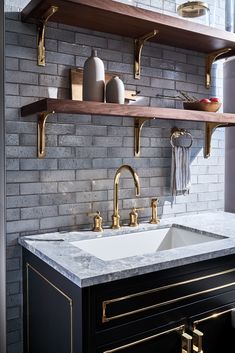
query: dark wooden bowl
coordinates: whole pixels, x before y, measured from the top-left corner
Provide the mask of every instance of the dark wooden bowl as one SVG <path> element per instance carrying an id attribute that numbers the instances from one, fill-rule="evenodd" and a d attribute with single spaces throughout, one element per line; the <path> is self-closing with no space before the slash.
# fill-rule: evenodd
<path id="1" fill-rule="evenodd" d="M 221 105 L 221 103 L 219 102 L 212 102 L 208 103 L 204 102 L 183 102 L 183 105 L 184 109 L 189 110 L 205 111 L 210 112 L 216 112 L 220 109 Z"/>

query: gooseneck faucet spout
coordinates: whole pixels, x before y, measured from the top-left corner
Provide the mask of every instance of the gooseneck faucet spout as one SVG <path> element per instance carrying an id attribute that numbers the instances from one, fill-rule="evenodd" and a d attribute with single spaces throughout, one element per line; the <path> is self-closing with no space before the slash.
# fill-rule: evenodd
<path id="1" fill-rule="evenodd" d="M 114 179 L 114 194 L 113 198 L 114 206 L 114 212 L 112 216 L 112 229 L 119 229 L 120 227 L 120 218 L 118 204 L 118 197 L 119 185 L 119 181 L 122 170 L 126 169 L 127 170 L 130 172 L 133 178 L 135 186 L 136 192 L 136 196 L 139 196 L 140 192 L 140 187 L 139 178 L 138 176 L 131 166 L 127 165 L 121 165 L 116 172 Z"/>

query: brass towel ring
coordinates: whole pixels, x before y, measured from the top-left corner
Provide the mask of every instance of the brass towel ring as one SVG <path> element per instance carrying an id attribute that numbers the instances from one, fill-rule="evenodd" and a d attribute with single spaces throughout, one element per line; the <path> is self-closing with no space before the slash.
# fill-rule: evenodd
<path id="1" fill-rule="evenodd" d="M 176 147 L 175 146 L 174 140 L 180 138 L 178 137 L 186 136 L 190 137 L 190 142 L 188 146 L 186 146 L 184 147 L 190 148 L 192 146 L 193 142 L 193 138 L 190 132 L 184 129 L 173 128 L 171 132 L 173 133 L 171 133 L 170 142 L 172 147 Z"/>

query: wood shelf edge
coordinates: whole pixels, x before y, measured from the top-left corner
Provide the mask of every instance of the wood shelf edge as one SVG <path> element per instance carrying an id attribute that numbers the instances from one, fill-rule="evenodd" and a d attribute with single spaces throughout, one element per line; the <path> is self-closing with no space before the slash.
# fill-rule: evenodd
<path id="1" fill-rule="evenodd" d="M 233 123 L 235 123 L 235 114 L 227 113 L 214 113 L 202 111 L 189 110 L 169 108 L 143 106 L 131 104 L 129 105 L 123 105 L 111 103 L 92 102 L 84 101 L 79 101 L 64 99 L 46 98 L 22 107 L 21 110 L 21 116 L 24 117 L 37 113 L 54 111 L 55 113 L 70 114 L 100 115 L 109 116 L 132 117 L 134 118 L 143 117 L 151 119 L 159 119 L 180 120 L 204 122 Z"/>

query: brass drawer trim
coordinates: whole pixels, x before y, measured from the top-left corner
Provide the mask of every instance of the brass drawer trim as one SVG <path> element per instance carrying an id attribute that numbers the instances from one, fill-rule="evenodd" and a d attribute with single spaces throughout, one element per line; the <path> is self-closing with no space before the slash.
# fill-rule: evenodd
<path id="1" fill-rule="evenodd" d="M 113 303 L 118 302 L 137 297 L 153 293 L 172 288 L 199 281 L 210 278 L 235 272 L 235 268 L 203 276 L 188 280 L 183 281 L 152 289 L 145 291 L 140 292 L 125 296 L 103 301 L 102 304 L 102 323 L 104 323 L 117 319 L 142 312 L 160 307 L 177 302 L 181 301 L 181 300 L 190 298 L 195 297 L 202 294 L 208 293 L 235 285 L 235 282 L 233 282 L 223 285 L 207 289 L 199 292 L 193 293 L 180 297 L 176 298 L 149 306 L 138 309 L 113 316 L 108 317 L 106 313 L 107 306 Z"/>
<path id="2" fill-rule="evenodd" d="M 228 309 L 221 312 L 215 312 L 215 313 L 210 315 L 206 317 L 204 317 L 201 319 L 195 320 L 193 323 L 193 327 L 196 328 L 196 326 L 202 322 L 213 319 L 215 319 L 228 313 L 233 311 L 234 310 L 235 310 L 234 308 L 230 308 L 232 309 Z"/>
<path id="3" fill-rule="evenodd" d="M 149 336 L 144 338 L 118 347 L 110 350 L 105 351 L 102 353 L 113 353 L 130 347 L 146 342 L 158 337 L 175 331 L 181 333 L 182 335 L 185 329 L 185 325 L 180 325 L 180 326 L 164 331 L 161 332 L 154 335 Z"/>
<path id="4" fill-rule="evenodd" d="M 41 278 L 45 281 L 51 286 L 58 292 L 67 300 L 68 300 L 70 307 L 70 352 L 73 353 L 73 300 L 65 293 L 51 282 L 43 275 L 31 265 L 28 263 L 26 263 L 26 287 L 27 295 L 26 293 L 27 307 L 27 337 L 28 353 L 29 353 L 29 341 L 30 333 L 29 335 L 30 330 L 29 317 L 29 268 L 33 271 Z"/>

